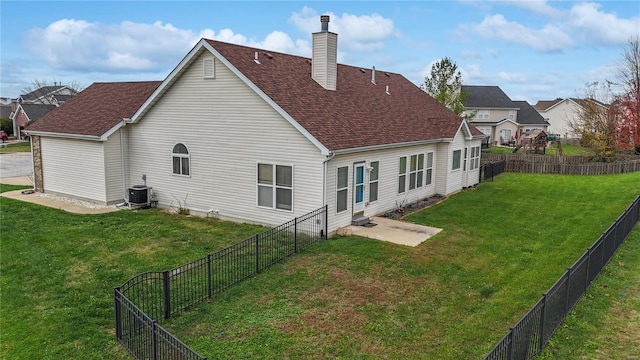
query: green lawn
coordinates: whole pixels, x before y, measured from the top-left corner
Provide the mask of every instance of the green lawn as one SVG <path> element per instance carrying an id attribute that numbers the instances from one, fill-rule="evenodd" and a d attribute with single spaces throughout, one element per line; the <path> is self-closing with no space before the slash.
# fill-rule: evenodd
<path id="1" fill-rule="evenodd" d="M 415 249 L 356 237 L 337 237 L 310 247 L 302 253 L 164 323 L 176 335 L 208 358 L 385 358 L 464 359 L 481 358 L 581 254 L 618 217 L 638 193 L 640 173 L 591 177 L 579 177 L 507 173 L 408 218 L 413 221 L 443 228 L 443 232 Z M 3 198 L 0 202 L 0 223 L 2 227 L 0 269 L 0 353 L 2 358 L 86 358 L 123 359 L 129 356 L 114 339 L 112 289 L 137 273 L 174 267 L 262 230 L 258 227 L 167 214 L 158 210 L 128 211 L 88 216 L 71 214 Z M 622 249 L 639 245 L 640 232 L 636 230 Z M 638 264 L 625 259 L 637 280 Z M 608 315 L 612 323 L 620 313 L 609 314 L 605 308 L 598 316 Z M 638 298 L 637 287 L 625 293 Z M 624 305 L 640 311 L 637 302 Z M 16 187 L 1 186 L 2 192 Z"/>
<path id="2" fill-rule="evenodd" d="M 31 152 L 31 147 L 30 142 L 26 141 L 28 142 L 23 142 L 8 144 L 5 146 L 0 147 L 0 154 L 14 153 L 23 152 Z"/>

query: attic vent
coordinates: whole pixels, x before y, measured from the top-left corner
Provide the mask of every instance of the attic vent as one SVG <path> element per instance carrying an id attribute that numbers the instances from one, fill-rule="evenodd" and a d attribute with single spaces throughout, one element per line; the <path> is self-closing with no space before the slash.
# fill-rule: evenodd
<path id="1" fill-rule="evenodd" d="M 211 79 L 215 78 L 215 66 L 214 59 L 210 58 L 203 60 L 203 78 L 207 79 Z"/>
<path id="2" fill-rule="evenodd" d="M 254 61 L 256 64 L 260 64 L 259 60 L 258 59 L 258 52 L 256 51 L 254 55 Z"/>
<path id="3" fill-rule="evenodd" d="M 388 77 L 390 77 L 390 73 L 386 72 L 385 71 L 385 75 Z"/>
<path id="4" fill-rule="evenodd" d="M 361 68 L 358 70 L 362 73 L 366 73 L 366 70 L 362 68 Z"/>
<path id="5" fill-rule="evenodd" d="M 376 85 L 375 72 L 375 66 L 373 66 L 372 69 L 371 83 L 375 85 Z"/>
<path id="6" fill-rule="evenodd" d="M 386 85 L 385 92 L 387 95 L 390 95 L 389 89 L 389 85 Z"/>
<path id="7" fill-rule="evenodd" d="M 269 59 L 273 59 L 273 55 L 270 53 L 266 52 L 262 53 Z"/>

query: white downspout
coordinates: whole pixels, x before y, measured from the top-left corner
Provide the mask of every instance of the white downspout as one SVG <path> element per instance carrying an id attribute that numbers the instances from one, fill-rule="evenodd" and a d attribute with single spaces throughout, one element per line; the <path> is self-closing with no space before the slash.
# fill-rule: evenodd
<path id="1" fill-rule="evenodd" d="M 330 154 L 326 156 L 325 160 L 323 160 L 323 167 L 322 172 L 323 170 L 322 181 L 322 190 L 323 188 L 322 195 L 322 202 L 323 206 L 327 205 L 326 200 L 326 186 L 327 180 L 326 182 L 327 170 L 327 163 L 332 159 L 335 157 L 335 153 L 330 153 Z"/>
<path id="2" fill-rule="evenodd" d="M 122 179 L 123 193 L 124 195 L 123 200 L 125 204 L 128 202 L 128 192 L 126 187 L 125 164 L 124 148 L 123 137 L 123 129 L 126 125 L 126 121 L 123 117 L 122 122 L 122 127 L 120 127 L 119 131 L 120 141 L 121 163 L 121 171 Z"/>

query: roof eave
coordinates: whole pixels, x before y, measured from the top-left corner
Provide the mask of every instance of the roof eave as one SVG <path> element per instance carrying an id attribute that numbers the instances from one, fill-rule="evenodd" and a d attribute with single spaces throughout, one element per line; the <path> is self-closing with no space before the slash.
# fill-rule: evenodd
<path id="1" fill-rule="evenodd" d="M 50 132 L 42 131 L 24 130 L 25 133 L 30 136 L 54 137 L 61 138 L 75 139 L 79 140 L 100 141 L 106 141 L 100 136 L 90 135 L 76 134 L 64 133 Z"/>
<path id="2" fill-rule="evenodd" d="M 332 151 L 335 155 L 354 153 L 360 152 L 380 150 L 410 146 L 419 145 L 432 144 L 444 142 L 452 142 L 454 138 L 441 138 L 437 139 L 433 139 L 414 141 L 398 143 L 374 145 L 354 148 L 341 149 Z"/>

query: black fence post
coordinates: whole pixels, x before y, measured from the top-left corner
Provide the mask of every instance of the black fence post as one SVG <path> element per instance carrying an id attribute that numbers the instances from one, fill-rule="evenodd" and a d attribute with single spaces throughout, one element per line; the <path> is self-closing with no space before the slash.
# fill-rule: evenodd
<path id="1" fill-rule="evenodd" d="M 298 217 L 294 218 L 294 252 L 297 253 L 298 251 L 298 244 L 297 233 L 297 229 Z"/>
<path id="2" fill-rule="evenodd" d="M 509 341 L 508 339 L 507 356 L 507 360 L 512 360 L 513 356 L 513 328 L 512 326 L 509 330 L 508 337 Z"/>
<path id="3" fill-rule="evenodd" d="M 115 324 L 116 339 L 121 340 L 122 334 L 121 303 L 121 299 L 119 295 L 119 289 L 117 286 L 114 290 Z"/>
<path id="4" fill-rule="evenodd" d="M 542 294 L 542 303 L 540 319 L 539 334 L 539 348 L 538 353 L 542 352 L 542 351 L 544 347 L 544 330 L 546 307 L 546 303 L 547 293 Z"/>
<path id="5" fill-rule="evenodd" d="M 167 319 L 170 317 L 170 286 L 169 271 L 164 271 L 163 274 L 164 297 L 164 318 Z"/>
<path id="6" fill-rule="evenodd" d="M 211 298 L 212 296 L 212 283 L 211 264 L 211 253 L 207 254 L 207 267 L 208 287 L 208 298 Z"/>
<path id="7" fill-rule="evenodd" d="M 327 239 L 328 237 L 328 204 L 326 204 L 324 208 L 325 221 L 324 222 L 324 238 Z M 323 237 L 323 234 L 321 234 L 321 237 Z"/>
<path id="8" fill-rule="evenodd" d="M 256 247 L 255 245 L 256 259 L 256 273 L 258 273 L 260 272 L 259 261 L 259 234 L 256 234 L 255 239 Z"/>
<path id="9" fill-rule="evenodd" d="M 157 335 L 157 330 L 156 325 L 157 327 L 157 321 L 155 320 L 154 319 L 151 325 L 152 337 L 152 345 L 151 343 L 152 349 L 151 348 L 152 354 L 152 358 L 153 360 L 157 360 L 158 358 L 158 353 L 157 348 L 158 350 Z"/>
<path id="10" fill-rule="evenodd" d="M 565 307 L 564 315 L 563 318 L 566 317 L 566 316 L 569 311 L 569 307 L 570 289 L 571 269 L 572 268 L 568 268 L 566 274 L 567 274 L 566 287 Z"/>
<path id="11" fill-rule="evenodd" d="M 587 250 L 587 256 L 586 275 L 584 291 L 586 293 L 587 290 L 590 284 L 590 272 L 591 262 L 592 246 L 590 246 Z"/>

